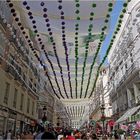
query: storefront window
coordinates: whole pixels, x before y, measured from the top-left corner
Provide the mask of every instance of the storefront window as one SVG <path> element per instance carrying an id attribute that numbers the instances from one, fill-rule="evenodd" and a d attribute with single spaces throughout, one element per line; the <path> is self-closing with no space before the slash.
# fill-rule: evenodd
<path id="1" fill-rule="evenodd" d="M 15 124 L 15 119 L 9 118 L 8 120 L 7 127 L 7 131 L 12 130 L 10 131 L 14 132 Z"/>
<path id="2" fill-rule="evenodd" d="M 1 116 L 0 117 L 0 132 L 3 133 L 4 129 L 5 118 Z"/>

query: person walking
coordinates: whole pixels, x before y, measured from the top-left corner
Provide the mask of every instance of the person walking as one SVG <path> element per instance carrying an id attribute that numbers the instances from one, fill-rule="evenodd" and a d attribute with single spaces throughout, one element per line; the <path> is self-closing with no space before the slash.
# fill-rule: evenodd
<path id="1" fill-rule="evenodd" d="M 29 131 L 30 132 L 25 132 L 23 137 L 22 138 L 23 140 L 27 139 L 25 140 L 33 140 L 34 138 L 33 134 Z"/>
<path id="2" fill-rule="evenodd" d="M 11 140 L 12 138 L 12 131 L 10 129 L 9 132 L 7 134 L 6 138 L 7 140 Z"/>

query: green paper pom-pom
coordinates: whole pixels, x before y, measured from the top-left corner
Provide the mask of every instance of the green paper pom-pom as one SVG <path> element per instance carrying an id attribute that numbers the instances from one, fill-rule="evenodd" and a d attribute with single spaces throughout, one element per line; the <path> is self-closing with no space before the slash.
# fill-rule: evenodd
<path id="1" fill-rule="evenodd" d="M 125 3 L 124 2 L 123 7 L 127 7 L 127 3 Z"/>
<path id="2" fill-rule="evenodd" d="M 108 11 L 111 12 L 112 10 L 112 8 L 109 8 Z"/>
<path id="3" fill-rule="evenodd" d="M 78 3 L 77 2 L 76 7 L 80 7 L 80 4 Z"/>
<path id="4" fill-rule="evenodd" d="M 114 34 L 113 38 L 115 39 L 116 37 Z"/>
<path id="5" fill-rule="evenodd" d="M 108 6 L 111 7 L 114 5 L 111 3 L 109 3 Z"/>
<path id="6" fill-rule="evenodd" d="M 102 35 L 104 35 L 104 32 L 101 32 Z"/>
<path id="7" fill-rule="evenodd" d="M 94 13 L 92 12 L 89 14 L 92 16 L 94 16 Z"/>
<path id="8" fill-rule="evenodd" d="M 80 20 L 80 17 L 78 15 L 77 20 Z"/>
<path id="9" fill-rule="evenodd" d="M 126 9 L 123 9 L 122 12 L 125 13 L 126 13 Z"/>
<path id="10" fill-rule="evenodd" d="M 75 13 L 78 14 L 81 12 L 78 10 L 76 10 Z"/>
<path id="11" fill-rule="evenodd" d="M 93 17 L 90 17 L 90 21 L 94 20 L 93 19 Z"/>
<path id="12" fill-rule="evenodd" d="M 75 24 L 76 27 L 80 26 L 78 25 L 80 24 Z"/>
<path id="13" fill-rule="evenodd" d="M 93 25 L 91 24 L 90 23 L 89 28 L 93 28 Z"/>
<path id="14" fill-rule="evenodd" d="M 111 16 L 108 14 L 105 16 L 108 18 Z"/>
<path id="15" fill-rule="evenodd" d="M 94 4 L 93 2 L 92 7 L 95 8 L 96 6 L 95 2 Z"/>
<path id="16" fill-rule="evenodd" d="M 122 23 L 122 20 L 120 18 L 119 23 Z"/>
<path id="17" fill-rule="evenodd" d="M 105 19 L 105 23 L 109 22 L 108 21 L 108 19 Z"/>
<path id="18" fill-rule="evenodd" d="M 122 15 L 121 13 L 120 18 L 123 18 L 123 14 Z"/>

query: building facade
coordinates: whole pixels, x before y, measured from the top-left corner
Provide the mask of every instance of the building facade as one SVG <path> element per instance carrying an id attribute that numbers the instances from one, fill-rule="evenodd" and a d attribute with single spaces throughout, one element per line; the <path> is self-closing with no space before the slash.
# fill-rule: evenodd
<path id="1" fill-rule="evenodd" d="M 140 97 L 140 73 L 139 75 L 140 67 L 140 45 L 139 47 L 140 41 L 140 1 L 131 1 L 128 6 L 128 8 L 125 15 L 124 16 L 122 25 L 117 38 L 116 39 L 110 52 L 108 58 L 110 65 L 109 83 L 113 86 L 112 87 L 110 91 L 110 97 L 112 104 L 113 115 L 112 117 L 116 120 L 122 116 L 126 111 L 133 107 L 138 106 Z"/>
<path id="2" fill-rule="evenodd" d="M 48 82 L 47 84 L 43 78 L 42 79 L 41 81 L 44 81 L 41 87 L 42 87 L 39 93 L 40 95 L 39 94 L 39 99 L 37 103 L 38 116 L 38 120 L 39 122 L 42 121 L 43 115 L 43 109 L 45 106 L 46 110 L 46 121 L 47 121 L 52 124 L 53 124 L 53 120 L 54 108 L 55 98 L 51 93 L 51 87 L 49 90 L 49 87 Z"/>
<path id="3" fill-rule="evenodd" d="M 62 128 L 63 126 L 63 128 L 67 127 L 67 128 L 71 126 L 71 119 L 69 115 L 66 110 L 65 105 L 60 100 L 56 99 L 55 100 L 54 107 L 53 122 L 54 126 L 60 128 L 58 127 Z"/>
<path id="4" fill-rule="evenodd" d="M 0 100 L 0 133 L 4 133 L 9 130 L 12 130 L 14 133 L 18 131 L 22 131 L 30 127 L 34 127 L 36 122 L 37 116 L 37 111 L 36 109 L 38 97 L 39 83 L 38 76 L 39 78 L 39 73 L 37 69 L 35 64 L 33 62 L 33 57 L 25 39 L 22 34 L 21 31 L 17 25 L 14 21 L 12 16 L 11 15 L 10 10 L 7 6 L 5 1 L 1 1 L 0 4 L 0 59 L 0 95 L 1 93 Z"/>
<path id="5" fill-rule="evenodd" d="M 90 119 L 92 119 L 96 121 L 100 120 L 102 114 L 101 113 L 101 109 L 100 109 L 102 104 L 103 104 L 105 108 L 104 113 L 105 111 L 105 116 L 108 118 L 112 116 L 112 108 L 110 103 L 109 92 L 110 88 L 110 84 L 108 83 L 109 69 L 108 67 L 103 67 L 101 71 L 96 85 L 97 85 L 94 91 L 93 99 L 91 100 L 90 107 Z"/>

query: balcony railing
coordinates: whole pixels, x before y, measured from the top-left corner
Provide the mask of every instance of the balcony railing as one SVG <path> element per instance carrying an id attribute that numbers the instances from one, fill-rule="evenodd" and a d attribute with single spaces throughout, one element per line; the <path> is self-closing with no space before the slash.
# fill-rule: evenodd
<path id="1" fill-rule="evenodd" d="M 1 25 L 6 32 L 7 27 L 7 24 L 3 22 L 3 20 L 1 16 L 0 17 L 0 21 Z"/>
<path id="2" fill-rule="evenodd" d="M 140 70 L 138 62 L 136 62 L 132 64 L 128 69 L 125 74 L 126 75 L 123 75 L 121 79 L 117 85 L 117 89 L 118 88 L 122 85 L 125 80 L 127 80 L 128 77 L 133 73 L 139 70 Z"/>
<path id="3" fill-rule="evenodd" d="M 124 111 L 128 109 L 128 104 L 125 104 L 124 103 L 123 108 Z"/>
<path id="4" fill-rule="evenodd" d="M 16 34 L 16 28 L 15 30 L 13 26 L 14 33 L 15 31 L 16 38 L 12 38 L 14 37 L 9 33 L 11 32 L 8 33 L 6 37 L 7 37 L 10 42 L 13 43 L 14 47 L 17 48 L 17 52 L 22 56 L 24 61 L 26 61 L 24 62 L 28 64 L 26 65 L 29 65 L 33 72 L 36 77 L 38 75 L 37 70 L 32 64 L 32 63 L 29 59 L 27 55 L 28 53 L 29 55 L 29 52 L 27 48 L 26 49 L 24 42 L 23 44 L 23 40 L 22 42 L 21 40 Z M 0 15 L 0 23 L 5 31 L 7 30 L 7 24 L 5 23 L 3 23 L 3 20 Z M 18 47 L 19 46 L 17 40 L 17 39 L 21 41 L 19 42 L 22 43 L 22 47 Z M 25 50 L 26 53 L 23 53 L 23 50 Z M 20 48 L 24 48 L 22 49 Z"/>
<path id="5" fill-rule="evenodd" d="M 14 67 L 15 66 L 10 64 L 10 63 L 8 64 L 6 64 L 5 71 L 13 76 L 14 79 L 19 81 L 22 85 L 23 86 L 29 89 L 29 91 L 33 92 L 31 93 L 36 93 L 37 89 L 36 91 L 36 87 L 32 86 L 32 85 L 31 81 L 29 85 L 28 86 L 27 82 L 24 81 L 25 76 L 23 79 L 23 76 L 20 74 L 19 74 L 18 70 Z"/>
<path id="6" fill-rule="evenodd" d="M 140 105 L 140 95 L 137 96 L 138 102 Z"/>
<path id="7" fill-rule="evenodd" d="M 136 102 L 135 99 L 131 99 L 130 101 L 131 107 L 132 107 L 136 106 Z"/>

